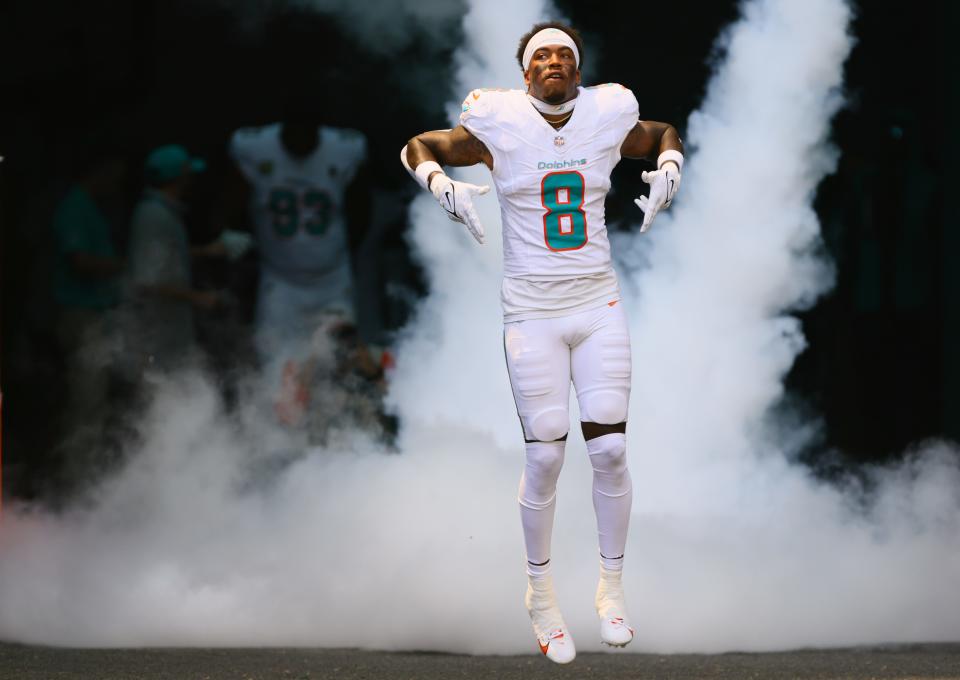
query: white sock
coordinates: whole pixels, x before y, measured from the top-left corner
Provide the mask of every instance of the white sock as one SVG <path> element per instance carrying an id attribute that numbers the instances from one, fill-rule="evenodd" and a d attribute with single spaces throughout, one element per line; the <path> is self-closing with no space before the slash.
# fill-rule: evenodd
<path id="1" fill-rule="evenodd" d="M 531 576 L 545 576 L 549 574 L 550 549 L 555 507 L 556 483 L 564 460 L 565 441 L 543 442 L 536 441 L 526 443 L 526 464 L 520 483 L 518 498 L 526 548 L 527 562 L 527 573 Z"/>
<path id="2" fill-rule="evenodd" d="M 632 500 L 632 484 L 627 465 L 625 449 L 625 433 L 611 433 L 588 440 L 586 444 L 593 470 L 593 499 L 597 522 L 601 560 L 605 568 L 612 571 L 621 571 L 629 523 Z"/>

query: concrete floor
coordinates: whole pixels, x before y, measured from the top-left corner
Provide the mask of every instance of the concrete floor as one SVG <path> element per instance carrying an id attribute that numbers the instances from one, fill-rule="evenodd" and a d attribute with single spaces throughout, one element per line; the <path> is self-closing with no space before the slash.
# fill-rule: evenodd
<path id="1" fill-rule="evenodd" d="M 359 650 L 279 648 L 255 649 L 149 649 L 83 650 L 0 644 L 0 680 L 38 680 L 86 678 L 105 680 L 159 679 L 194 680 L 313 680 L 329 678 L 340 680 L 382 680 L 457 679 L 536 680 L 542 678 L 612 678 L 619 680 L 646 678 L 659 680 L 702 679 L 752 680 L 764 678 L 831 679 L 898 679 L 909 680 L 960 679 L 960 644 L 901 645 L 834 650 L 810 650 L 758 654 L 736 653 L 716 655 L 659 655 L 622 653 L 582 654 L 569 666 L 557 666 L 533 653 L 523 656 L 469 656 L 408 652 L 376 652 Z"/>

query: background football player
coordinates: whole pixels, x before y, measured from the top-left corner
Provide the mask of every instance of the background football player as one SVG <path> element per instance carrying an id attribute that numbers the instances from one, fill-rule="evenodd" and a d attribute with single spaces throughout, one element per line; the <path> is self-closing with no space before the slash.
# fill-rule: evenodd
<path id="1" fill-rule="evenodd" d="M 233 204 L 245 206 L 259 249 L 261 267 L 255 318 L 255 342 L 264 374 L 278 394 L 275 404 L 277 416 L 284 423 L 295 425 L 303 420 L 310 397 L 309 387 L 321 359 L 342 358 L 342 346 L 329 336 L 356 338 L 353 276 L 349 244 L 351 231 L 363 230 L 365 197 L 357 193 L 363 188 L 356 179 L 366 157 L 365 135 L 355 130 L 324 126 L 307 105 L 291 106 L 283 122 L 235 131 L 230 142 L 230 154 L 236 166 Z M 359 343 L 354 343 L 354 362 L 364 370 L 375 371 Z"/>

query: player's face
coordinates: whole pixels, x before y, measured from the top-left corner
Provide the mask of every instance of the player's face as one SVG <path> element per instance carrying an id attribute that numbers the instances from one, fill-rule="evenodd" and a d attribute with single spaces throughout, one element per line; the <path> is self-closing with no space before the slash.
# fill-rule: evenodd
<path id="1" fill-rule="evenodd" d="M 536 98 L 551 104 L 559 104 L 573 98 L 576 94 L 576 89 L 580 82 L 580 72 L 577 68 L 575 55 L 569 47 L 558 45 L 547 45 L 536 50 L 531 59 L 530 65 L 524 76 L 528 92 Z"/>

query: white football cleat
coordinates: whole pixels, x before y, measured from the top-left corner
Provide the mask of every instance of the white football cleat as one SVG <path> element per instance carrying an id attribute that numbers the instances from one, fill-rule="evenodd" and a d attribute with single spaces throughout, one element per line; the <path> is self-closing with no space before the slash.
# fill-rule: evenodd
<path id="1" fill-rule="evenodd" d="M 608 570 L 601 566 L 601 573 L 595 601 L 597 612 L 600 619 L 600 629 L 601 639 L 604 644 L 617 647 L 623 647 L 630 643 L 634 636 L 634 631 L 627 614 L 621 576 L 622 572 Z"/>
<path id="2" fill-rule="evenodd" d="M 576 653 L 574 644 L 561 615 L 553 590 L 552 579 L 548 577 L 529 577 L 525 600 L 540 650 L 548 659 L 559 664 L 565 664 L 574 660 Z"/>

